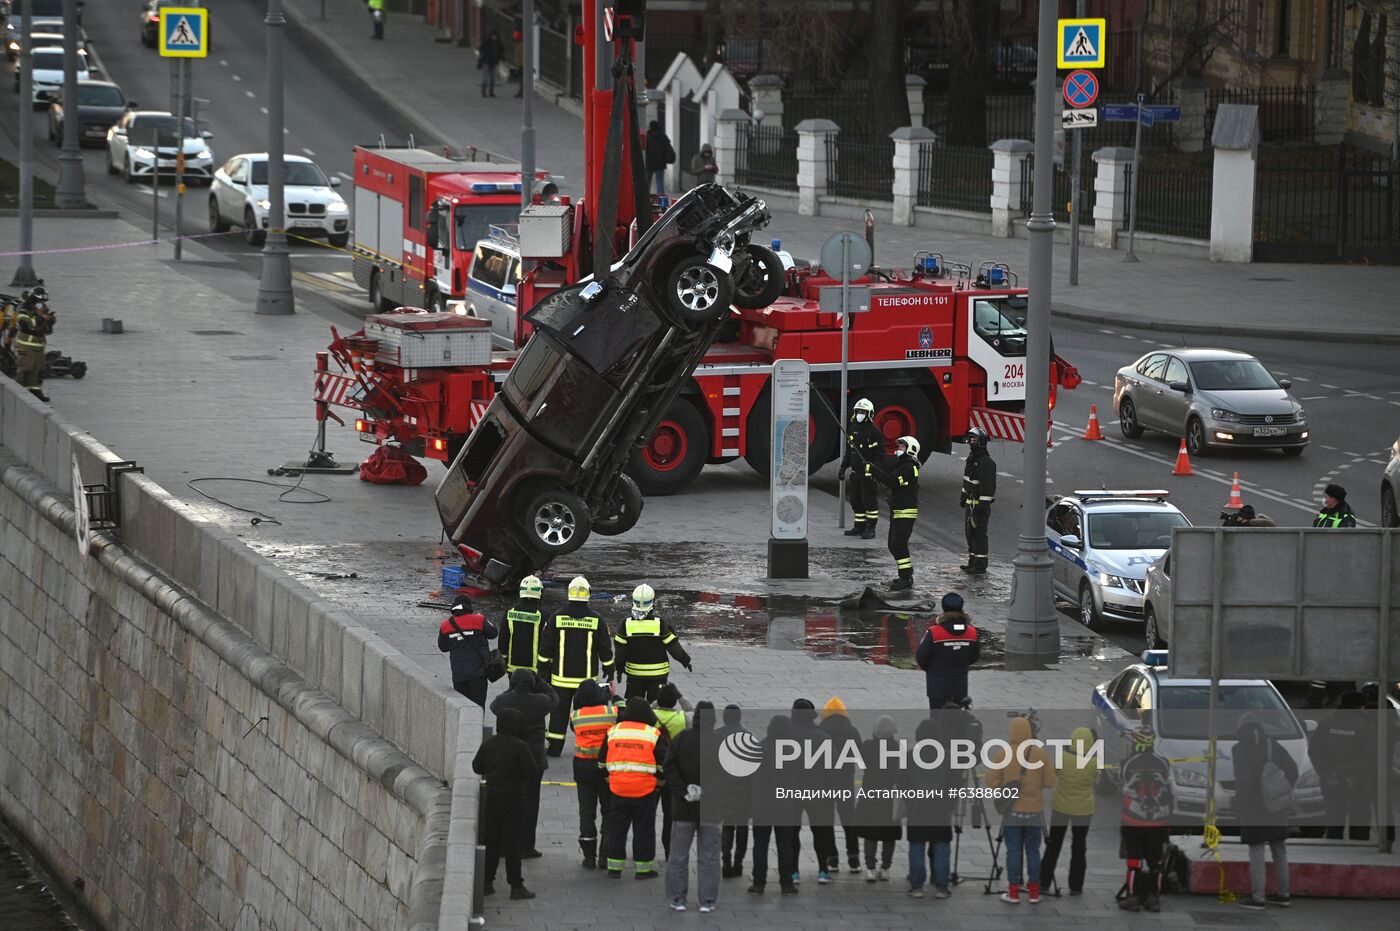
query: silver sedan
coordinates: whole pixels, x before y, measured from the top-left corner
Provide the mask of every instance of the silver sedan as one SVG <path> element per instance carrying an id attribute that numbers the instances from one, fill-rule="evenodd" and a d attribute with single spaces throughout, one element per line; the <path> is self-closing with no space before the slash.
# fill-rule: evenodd
<path id="1" fill-rule="evenodd" d="M 1287 455 L 1299 455 L 1307 447 L 1310 435 L 1303 407 L 1288 392 L 1292 382 L 1276 378 L 1257 359 L 1245 353 L 1212 349 L 1183 349 L 1150 352 L 1115 374 L 1114 402 L 1123 436 L 1134 440 L 1150 429 L 1185 438 L 1190 455 L 1201 455 L 1222 447 L 1279 448 Z"/>

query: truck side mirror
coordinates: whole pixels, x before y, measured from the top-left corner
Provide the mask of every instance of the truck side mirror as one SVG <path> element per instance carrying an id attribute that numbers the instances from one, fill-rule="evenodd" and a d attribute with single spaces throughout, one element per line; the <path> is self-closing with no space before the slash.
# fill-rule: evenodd
<path id="1" fill-rule="evenodd" d="M 439 229 L 436 212 L 430 211 L 427 218 L 427 223 L 425 231 L 425 239 L 427 247 L 431 249 L 439 249 Z"/>

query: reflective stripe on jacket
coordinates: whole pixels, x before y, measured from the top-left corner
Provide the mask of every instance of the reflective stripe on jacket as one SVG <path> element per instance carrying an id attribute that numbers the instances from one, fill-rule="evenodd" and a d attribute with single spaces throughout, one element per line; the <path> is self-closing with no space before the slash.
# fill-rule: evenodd
<path id="1" fill-rule="evenodd" d="M 610 791 L 615 795 L 627 798 L 642 798 L 657 790 L 659 765 L 656 759 L 656 748 L 662 732 L 656 727 L 634 721 L 623 721 L 612 727 L 605 738 L 607 746 L 605 767 L 608 773 Z"/>
<path id="2" fill-rule="evenodd" d="M 518 608 L 512 608 L 507 613 L 501 644 L 501 651 L 507 662 L 507 671 L 511 672 L 523 668 L 534 670 L 538 667 L 540 631 L 542 616 L 540 611 L 525 611 Z"/>
<path id="3" fill-rule="evenodd" d="M 613 706 L 604 704 L 584 707 L 574 710 L 570 719 L 570 726 L 574 732 L 576 745 L 575 758 L 590 759 L 597 759 L 602 745 L 612 727 L 617 724 L 617 713 Z"/>
<path id="4" fill-rule="evenodd" d="M 667 677 L 670 673 L 670 661 L 667 655 L 674 656 L 683 664 L 689 663 L 689 655 L 680 647 L 676 633 L 658 617 L 629 618 L 620 625 L 614 638 L 616 662 L 628 676 L 643 678 Z"/>

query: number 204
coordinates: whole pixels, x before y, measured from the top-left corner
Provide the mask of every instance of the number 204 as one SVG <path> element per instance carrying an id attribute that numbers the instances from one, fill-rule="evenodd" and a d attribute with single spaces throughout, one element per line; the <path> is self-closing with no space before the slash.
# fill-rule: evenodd
<path id="1" fill-rule="evenodd" d="M 1024 364 L 1013 364 L 1009 363 L 1004 365 L 1004 379 L 1018 379 L 1024 377 Z"/>

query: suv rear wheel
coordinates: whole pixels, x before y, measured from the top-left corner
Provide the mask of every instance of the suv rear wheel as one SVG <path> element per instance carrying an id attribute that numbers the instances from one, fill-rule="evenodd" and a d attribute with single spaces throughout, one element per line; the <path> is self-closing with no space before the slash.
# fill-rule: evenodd
<path id="1" fill-rule="evenodd" d="M 621 474 L 614 493 L 612 513 L 606 517 L 600 516 L 593 522 L 593 530 L 603 535 L 619 535 L 633 528 L 638 521 L 644 504 L 643 495 L 635 480 L 627 474 Z"/>
<path id="2" fill-rule="evenodd" d="M 565 555 L 578 549 L 586 541 L 592 530 L 592 518 L 588 508 L 579 496 L 565 489 L 556 489 L 540 493 L 531 500 L 524 514 L 525 529 L 532 544 L 541 551 L 551 556 Z"/>
<path id="3" fill-rule="evenodd" d="M 674 266 L 666 277 L 664 297 L 667 308 L 675 319 L 687 327 L 700 327 L 713 321 L 728 309 L 734 298 L 734 284 L 730 276 L 710 265 L 705 257 L 696 255 L 684 258 Z"/>
<path id="4" fill-rule="evenodd" d="M 732 302 L 739 307 L 749 309 L 761 309 L 769 306 L 781 295 L 784 285 L 784 269 L 780 257 L 770 248 L 756 244 L 750 244 L 747 248 L 748 258 L 734 274 L 735 293 Z"/>

